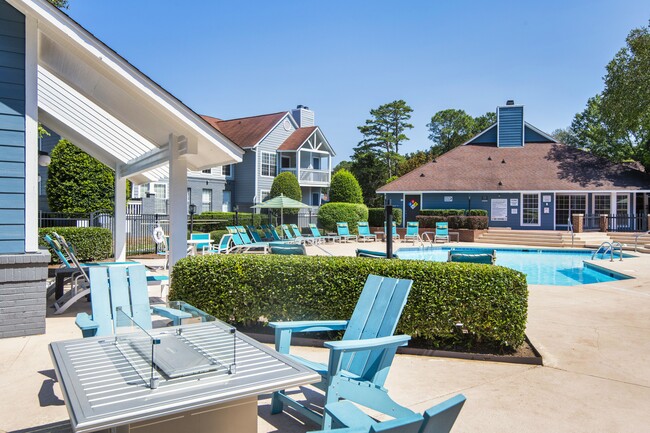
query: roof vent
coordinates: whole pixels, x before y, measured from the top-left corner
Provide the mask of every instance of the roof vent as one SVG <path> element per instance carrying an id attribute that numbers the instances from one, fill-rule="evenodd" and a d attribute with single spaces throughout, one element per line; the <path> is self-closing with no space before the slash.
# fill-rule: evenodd
<path id="1" fill-rule="evenodd" d="M 421 172 L 420 177 L 425 177 L 425 175 L 426 174 L 422 173 Z"/>
<path id="2" fill-rule="evenodd" d="M 506 106 L 510 106 L 515 105 L 515 104 L 514 100 L 507 100 L 506 105 Z"/>
<path id="3" fill-rule="evenodd" d="M 503 186 L 503 184 L 500 180 L 498 183 L 499 186 Z"/>
<path id="4" fill-rule="evenodd" d="M 434 163 L 437 163 L 437 160 L 435 158 L 431 161 Z"/>
<path id="5" fill-rule="evenodd" d="M 502 159 L 501 163 L 504 164 L 506 163 L 505 159 Z"/>
<path id="6" fill-rule="evenodd" d="M 490 161 L 492 160 L 491 156 L 488 156 L 487 160 Z"/>

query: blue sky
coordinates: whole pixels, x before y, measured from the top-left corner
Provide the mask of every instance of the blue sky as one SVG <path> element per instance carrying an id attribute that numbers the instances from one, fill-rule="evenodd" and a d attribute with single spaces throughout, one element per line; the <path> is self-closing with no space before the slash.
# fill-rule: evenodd
<path id="1" fill-rule="evenodd" d="M 315 111 L 317 122 L 338 154 L 334 162 L 347 159 L 361 137 L 356 128 L 369 117 L 369 109 L 402 98 L 414 109 L 410 139 L 402 149 L 407 152 L 430 147 L 426 125 L 435 112 L 449 108 L 463 109 L 475 117 L 511 99 L 525 105 L 526 120 L 547 132 L 569 125 L 575 113 L 583 109 L 588 98 L 601 91 L 605 66 L 622 46 L 630 29 L 649 24 L 650 4 L 647 0 L 587 1 L 302 1 L 272 1 L 70 0 L 69 15 L 195 111 L 225 119 L 288 110 L 302 103 Z"/>

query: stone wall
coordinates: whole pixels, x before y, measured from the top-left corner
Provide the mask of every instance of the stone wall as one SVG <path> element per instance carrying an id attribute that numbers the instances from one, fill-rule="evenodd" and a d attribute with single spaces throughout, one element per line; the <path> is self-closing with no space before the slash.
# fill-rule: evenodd
<path id="1" fill-rule="evenodd" d="M 45 249 L 38 253 L 22 254 L 10 254 L 0 255 L 0 338 L 15 337 L 45 333 L 46 301 L 46 282 L 50 255 Z"/>

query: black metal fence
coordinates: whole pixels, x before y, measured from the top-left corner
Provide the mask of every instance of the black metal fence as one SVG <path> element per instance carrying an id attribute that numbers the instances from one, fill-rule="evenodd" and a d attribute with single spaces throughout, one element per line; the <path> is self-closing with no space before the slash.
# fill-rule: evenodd
<path id="1" fill-rule="evenodd" d="M 625 232 L 648 231 L 648 217 L 644 214 L 629 215 L 627 214 L 615 214 L 608 216 L 608 231 L 617 232 Z"/>

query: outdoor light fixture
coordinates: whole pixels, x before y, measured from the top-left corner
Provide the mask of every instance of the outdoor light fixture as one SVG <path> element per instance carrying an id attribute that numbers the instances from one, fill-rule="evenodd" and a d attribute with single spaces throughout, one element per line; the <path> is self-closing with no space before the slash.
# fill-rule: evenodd
<path id="1" fill-rule="evenodd" d="M 51 162 L 51 158 L 47 152 L 43 151 L 39 151 L 38 164 L 39 165 L 43 167 L 48 167 Z"/>

